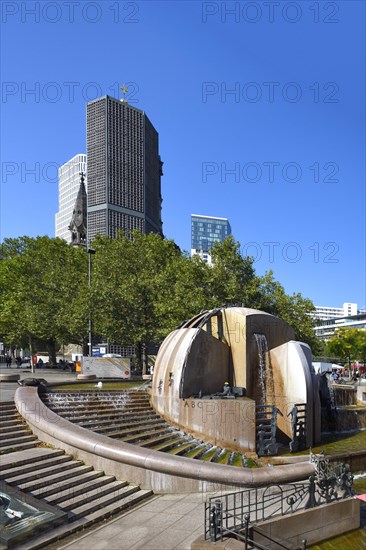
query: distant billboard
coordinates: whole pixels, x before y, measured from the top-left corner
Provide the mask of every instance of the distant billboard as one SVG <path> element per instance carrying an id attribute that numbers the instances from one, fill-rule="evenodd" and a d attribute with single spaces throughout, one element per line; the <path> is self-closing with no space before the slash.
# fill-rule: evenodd
<path id="1" fill-rule="evenodd" d="M 83 374 L 94 374 L 99 378 L 116 378 L 129 379 L 131 375 L 130 358 L 114 357 L 96 357 L 84 356 L 81 361 L 81 369 Z"/>

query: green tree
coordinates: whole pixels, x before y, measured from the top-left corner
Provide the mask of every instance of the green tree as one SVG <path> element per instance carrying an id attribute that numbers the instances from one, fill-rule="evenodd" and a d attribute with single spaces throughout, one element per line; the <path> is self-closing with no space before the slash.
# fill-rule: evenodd
<path id="1" fill-rule="evenodd" d="M 211 250 L 211 255 L 213 264 L 208 271 L 208 289 L 210 296 L 207 297 L 209 305 L 212 307 L 222 306 L 226 304 L 242 304 L 247 307 L 250 307 L 256 290 L 256 281 L 255 272 L 253 266 L 253 259 L 249 257 L 243 257 L 240 252 L 240 243 L 234 240 L 233 236 L 230 236 L 220 243 L 215 243 Z"/>
<path id="2" fill-rule="evenodd" d="M 266 312 L 279 317 L 295 329 L 295 338 L 309 344 L 315 353 L 320 349 L 319 342 L 316 338 L 312 320 L 309 314 L 315 308 L 311 300 L 304 298 L 299 292 L 291 295 L 286 294 L 282 285 L 274 279 L 273 271 L 268 271 L 264 276 L 258 276 L 255 272 L 253 265 L 253 257 L 243 257 L 240 252 L 240 243 L 236 241 L 231 236 L 221 243 L 216 243 L 212 249 L 211 254 L 214 264 L 209 270 L 208 279 L 208 288 L 210 296 L 205 303 L 211 308 L 230 303 L 241 304 L 245 307 L 262 310 Z"/>
<path id="3" fill-rule="evenodd" d="M 189 273 L 184 258 L 173 242 L 153 233 L 146 235 L 134 231 L 132 235 L 119 234 L 113 241 L 107 237 L 100 237 L 93 243 L 96 253 L 93 259 L 92 294 L 92 315 L 95 333 L 111 341 L 125 345 L 133 344 L 136 348 L 138 360 L 141 365 L 143 347 L 151 341 L 160 342 L 168 332 L 177 326 L 186 310 L 176 299 L 178 290 L 183 294 L 181 272 Z"/>
<path id="4" fill-rule="evenodd" d="M 81 343 L 86 334 L 87 320 L 86 299 L 87 277 L 87 259 L 85 251 L 71 247 L 63 239 L 52 239 L 48 237 L 21 237 L 17 239 L 5 239 L 0 248 L 0 331 L 6 342 L 19 346 L 32 348 L 35 343 L 41 341 L 46 343 L 51 363 L 56 362 L 56 348 L 63 343 Z"/>
<path id="5" fill-rule="evenodd" d="M 174 243 L 156 234 L 144 235 L 136 231 L 131 234 L 120 234 L 114 239 L 99 236 L 93 244 L 96 254 L 92 256 L 92 284 L 89 290 L 87 274 L 88 256 L 84 250 L 71 247 L 64 241 L 47 237 L 8 239 L 1 245 L 0 280 L 0 332 L 7 341 L 23 346 L 45 340 L 49 349 L 51 362 L 55 360 L 56 345 L 71 343 L 83 344 L 85 353 L 89 314 L 93 321 L 93 333 L 116 344 L 136 346 L 140 364 L 144 346 L 151 341 L 158 343 L 184 320 L 192 317 L 200 311 L 230 304 L 240 304 L 246 307 L 260 309 L 280 317 L 294 327 L 297 339 L 308 342 L 313 348 L 316 342 L 309 311 L 313 310 L 313 304 L 299 294 L 287 295 L 279 282 L 275 280 L 272 271 L 258 277 L 255 272 L 252 258 L 244 257 L 240 254 L 240 244 L 230 237 L 223 242 L 215 244 L 211 252 L 214 263 L 211 267 L 197 257 L 192 258 L 186 253 L 182 253 Z"/>
<path id="6" fill-rule="evenodd" d="M 350 366 L 352 361 L 362 361 L 365 365 L 366 355 L 366 331 L 363 329 L 349 329 L 342 327 L 336 331 L 336 335 L 328 340 L 326 347 L 326 353 L 335 357 L 342 361 L 347 360 Z"/>
<path id="7" fill-rule="evenodd" d="M 259 287 L 257 300 L 255 305 L 260 309 L 277 316 L 287 323 L 294 329 L 296 340 L 309 344 L 312 349 L 313 353 L 317 353 L 321 348 L 315 334 L 312 318 L 308 314 L 315 309 L 312 301 L 304 297 L 299 293 L 287 294 L 281 284 L 275 280 L 271 271 L 270 271 L 263 276 L 259 278 Z"/>

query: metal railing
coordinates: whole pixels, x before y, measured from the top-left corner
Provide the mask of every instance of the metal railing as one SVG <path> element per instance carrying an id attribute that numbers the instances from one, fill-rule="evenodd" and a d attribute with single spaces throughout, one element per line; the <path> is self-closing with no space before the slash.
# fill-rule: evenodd
<path id="1" fill-rule="evenodd" d="M 248 550 L 248 548 L 255 548 L 261 550 L 271 550 L 274 542 L 277 547 L 283 548 L 285 550 L 293 550 L 293 545 L 289 546 L 282 540 L 277 538 L 272 535 L 270 536 L 262 529 L 250 522 L 250 517 L 248 513 L 244 517 L 244 525 L 242 529 L 238 530 L 226 530 L 225 535 L 230 536 L 240 541 L 244 542 L 244 550 Z M 212 524 L 213 529 L 211 542 L 215 542 L 218 540 L 214 522 Z M 307 550 L 307 539 L 303 539 L 299 550 Z M 258 541 L 258 535 L 263 539 L 268 540 L 270 546 L 266 546 Z"/>
<path id="2" fill-rule="evenodd" d="M 273 485 L 236 492 L 209 498 L 205 505 L 205 539 L 213 541 L 222 540 L 224 536 L 239 536 L 243 531 L 248 532 L 249 518 L 254 523 L 262 522 L 276 516 L 282 516 L 352 496 L 352 482 L 353 478 L 348 465 L 341 464 L 334 467 L 329 466 L 329 460 L 322 455 L 310 457 L 316 465 L 316 472 L 307 482 L 282 485 Z"/>

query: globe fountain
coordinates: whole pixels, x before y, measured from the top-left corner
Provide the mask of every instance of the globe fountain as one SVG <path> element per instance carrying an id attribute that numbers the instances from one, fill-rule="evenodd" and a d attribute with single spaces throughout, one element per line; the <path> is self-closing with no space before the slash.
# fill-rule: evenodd
<path id="1" fill-rule="evenodd" d="M 158 353 L 153 376 L 151 402 L 156 411 L 170 422 L 190 433 L 210 442 L 233 450 L 257 452 L 260 456 L 276 454 L 279 444 L 288 443 L 293 451 L 311 447 L 320 440 L 321 420 L 321 407 L 319 395 L 319 381 L 312 366 L 312 355 L 309 346 L 295 340 L 293 329 L 279 318 L 261 311 L 239 307 L 216 308 L 199 314 L 168 335 Z"/>

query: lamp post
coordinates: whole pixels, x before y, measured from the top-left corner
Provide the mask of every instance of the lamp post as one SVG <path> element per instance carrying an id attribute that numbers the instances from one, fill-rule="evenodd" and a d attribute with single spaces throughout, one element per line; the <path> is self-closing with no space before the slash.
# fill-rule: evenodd
<path id="1" fill-rule="evenodd" d="M 91 248 L 87 248 L 88 256 L 88 281 L 89 291 L 91 290 L 92 276 L 92 263 L 91 258 L 94 253 L 95 255 L 95 250 Z M 88 343 L 89 351 L 89 356 L 92 356 L 92 326 L 91 309 L 90 300 L 89 303 L 89 339 Z"/>

